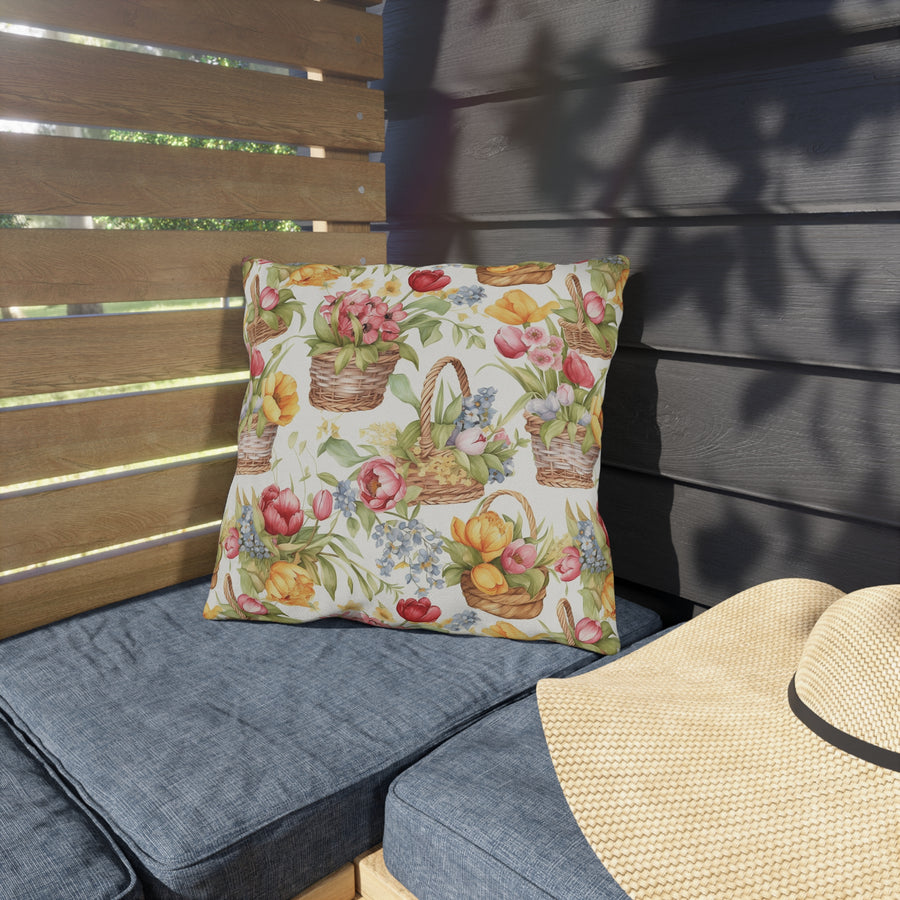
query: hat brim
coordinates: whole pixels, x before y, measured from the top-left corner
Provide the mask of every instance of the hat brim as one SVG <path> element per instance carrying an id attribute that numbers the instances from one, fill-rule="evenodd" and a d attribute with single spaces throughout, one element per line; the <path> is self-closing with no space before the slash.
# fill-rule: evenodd
<path id="1" fill-rule="evenodd" d="M 824 900 L 897 896 L 900 889 L 900 774 L 844 753 L 814 734 L 790 712 L 787 691 L 805 643 L 818 618 L 843 593 L 819 582 L 791 579 L 760 585 L 729 599 L 635 652 L 581 676 L 538 683 L 538 701 L 545 734 L 561 787 L 581 830 L 604 865 L 634 900 L 675 900 L 808 897 Z"/>

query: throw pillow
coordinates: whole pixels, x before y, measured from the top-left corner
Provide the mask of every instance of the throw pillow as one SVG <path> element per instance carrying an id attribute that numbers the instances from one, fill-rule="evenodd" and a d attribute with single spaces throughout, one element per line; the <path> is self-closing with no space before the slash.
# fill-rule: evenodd
<path id="1" fill-rule="evenodd" d="M 215 573 L 204 616 L 294 623 L 339 616 L 382 626 L 564 642 L 606 654 L 618 650 L 612 564 L 607 533 L 596 509 L 605 380 L 617 339 L 628 260 L 619 256 L 566 265 L 539 262 L 491 267 L 459 265 L 434 267 L 301 265 L 249 259 L 244 266 L 246 305 L 244 332 L 250 358 L 250 377 L 239 427 L 237 469 L 225 509 Z"/>

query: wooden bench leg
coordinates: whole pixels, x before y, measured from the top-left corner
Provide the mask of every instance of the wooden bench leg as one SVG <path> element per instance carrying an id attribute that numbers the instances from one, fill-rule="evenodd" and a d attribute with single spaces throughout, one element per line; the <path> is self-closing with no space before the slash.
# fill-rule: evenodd
<path id="1" fill-rule="evenodd" d="M 382 847 L 378 847 L 357 858 L 355 862 L 356 872 L 357 900 L 416 900 L 415 896 L 390 874 L 385 864 Z"/>

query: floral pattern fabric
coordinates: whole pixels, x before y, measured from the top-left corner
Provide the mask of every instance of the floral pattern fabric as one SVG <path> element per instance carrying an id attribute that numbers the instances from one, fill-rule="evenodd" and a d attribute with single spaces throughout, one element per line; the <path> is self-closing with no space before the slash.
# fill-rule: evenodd
<path id="1" fill-rule="evenodd" d="M 335 615 L 377 625 L 529 640 L 553 640 L 604 653 L 617 651 L 613 575 L 608 536 L 596 508 L 606 374 L 617 342 L 628 259 L 620 256 L 566 265 L 537 262 L 492 267 L 455 265 L 415 268 L 393 265 L 348 267 L 246 260 L 244 335 L 250 362 L 250 379 L 238 428 L 238 464 L 226 505 L 206 617 L 298 623 Z"/>

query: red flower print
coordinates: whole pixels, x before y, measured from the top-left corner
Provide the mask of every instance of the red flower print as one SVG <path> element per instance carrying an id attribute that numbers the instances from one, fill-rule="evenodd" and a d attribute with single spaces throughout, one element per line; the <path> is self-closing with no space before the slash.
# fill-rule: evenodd
<path id="1" fill-rule="evenodd" d="M 409 598 L 399 600 L 397 604 L 397 613 L 408 621 L 420 623 L 425 622 L 434 622 L 440 617 L 441 611 L 439 607 L 434 605 L 426 598 Z"/>
<path id="2" fill-rule="evenodd" d="M 506 572 L 512 574 L 521 574 L 534 566 L 537 556 L 537 549 L 535 545 L 526 543 L 524 539 L 520 538 L 507 545 L 501 555 L 501 563 Z"/>
<path id="3" fill-rule="evenodd" d="M 246 594 L 240 594 L 237 598 L 238 604 L 245 613 L 257 615 L 265 615 L 268 611 L 266 607 L 256 599 Z"/>
<path id="4" fill-rule="evenodd" d="M 304 517 L 299 498 L 289 489 L 280 489 L 274 484 L 266 488 L 260 497 L 259 506 L 263 516 L 266 530 L 273 535 L 291 536 L 297 533 L 303 525 Z"/>
<path id="5" fill-rule="evenodd" d="M 601 623 L 589 618 L 582 618 L 575 626 L 575 635 L 577 640 L 583 643 L 593 644 L 602 639 L 603 635 Z"/>
<path id="6" fill-rule="evenodd" d="M 374 511 L 391 510 L 405 496 L 407 488 L 406 482 L 398 472 L 393 462 L 385 458 L 377 458 L 364 463 L 357 478 L 357 483 L 360 490 L 360 498 L 366 506 Z"/>
<path id="7" fill-rule="evenodd" d="M 412 273 L 407 280 L 412 290 L 422 293 L 437 291 L 449 284 L 451 280 L 449 276 L 445 275 L 442 269 L 434 270 L 418 270 Z"/>
<path id="8" fill-rule="evenodd" d="M 278 304 L 280 299 L 277 291 L 271 287 L 264 287 L 260 294 L 260 306 L 266 310 L 273 310 Z"/>
<path id="9" fill-rule="evenodd" d="M 605 298 L 592 291 L 584 295 L 583 301 L 585 311 L 591 321 L 596 324 L 600 324 L 603 320 L 605 314 L 606 302 Z"/>
<path id="10" fill-rule="evenodd" d="M 315 494 L 312 503 L 313 512 L 317 520 L 321 521 L 328 518 L 331 514 L 333 509 L 333 496 L 331 492 L 323 488 Z"/>
<path id="11" fill-rule="evenodd" d="M 563 551 L 561 558 L 555 563 L 554 568 L 559 575 L 562 581 L 567 582 L 572 581 L 580 575 L 581 571 L 580 551 L 574 546 L 567 546 Z"/>
<path id="12" fill-rule="evenodd" d="M 231 527 L 223 542 L 223 545 L 226 556 L 230 559 L 236 558 L 240 551 L 240 535 L 236 527 Z"/>
<path id="13" fill-rule="evenodd" d="M 255 378 L 262 374 L 265 367 L 265 361 L 261 353 L 258 349 L 254 348 L 251 354 L 250 363 L 250 375 Z"/>
<path id="14" fill-rule="evenodd" d="M 578 353 L 571 351 L 567 356 L 563 363 L 563 370 L 565 375 L 570 381 L 579 386 L 588 389 L 594 385 L 595 379 L 588 365 L 585 361 Z"/>
<path id="15" fill-rule="evenodd" d="M 528 346 L 523 338 L 522 332 L 518 327 L 511 325 L 505 325 L 494 335 L 494 343 L 498 350 L 505 358 L 516 359 L 524 355 L 528 351 Z"/>

